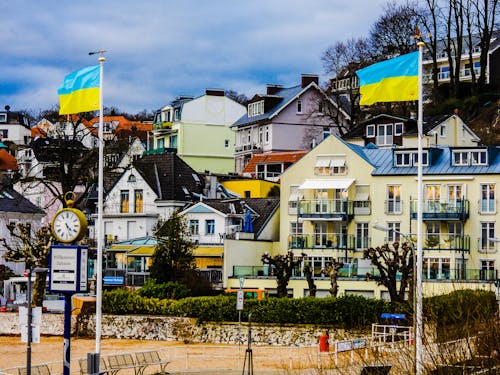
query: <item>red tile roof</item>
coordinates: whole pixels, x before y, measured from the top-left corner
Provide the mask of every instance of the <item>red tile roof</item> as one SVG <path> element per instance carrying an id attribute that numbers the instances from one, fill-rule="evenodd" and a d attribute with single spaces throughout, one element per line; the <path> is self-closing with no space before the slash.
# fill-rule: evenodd
<path id="1" fill-rule="evenodd" d="M 252 175 L 256 174 L 256 165 L 259 164 L 284 163 L 286 164 L 285 168 L 301 159 L 309 151 L 305 150 L 297 150 L 299 151 L 275 152 L 271 152 L 258 154 L 254 154 L 247 165 L 243 170 L 242 173 L 248 173 Z"/>
<path id="2" fill-rule="evenodd" d="M 11 170 L 18 170 L 18 166 L 17 159 L 5 150 L 1 149 L 0 152 L 0 170 L 4 171 Z"/>

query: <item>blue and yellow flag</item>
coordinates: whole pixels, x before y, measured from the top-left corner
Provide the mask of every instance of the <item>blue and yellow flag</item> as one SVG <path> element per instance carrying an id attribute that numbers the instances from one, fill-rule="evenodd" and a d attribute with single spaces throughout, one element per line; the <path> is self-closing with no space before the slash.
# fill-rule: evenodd
<path id="1" fill-rule="evenodd" d="M 60 101 L 60 107 L 59 114 L 70 114 L 100 110 L 100 66 L 96 65 L 83 68 L 71 73 L 65 77 L 63 83 L 58 89 L 58 93 Z"/>
<path id="2" fill-rule="evenodd" d="M 360 94 L 361 94 L 360 105 L 370 105 L 377 102 L 390 102 L 418 100 L 418 68 L 419 52 L 417 51 L 375 64 L 362 69 L 356 72 L 359 78 Z"/>

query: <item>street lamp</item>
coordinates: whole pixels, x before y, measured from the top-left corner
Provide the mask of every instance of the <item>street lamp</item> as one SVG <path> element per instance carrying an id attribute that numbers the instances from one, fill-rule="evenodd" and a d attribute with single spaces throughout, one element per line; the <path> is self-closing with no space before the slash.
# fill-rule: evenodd
<path id="1" fill-rule="evenodd" d="M 415 336 L 418 328 L 419 330 L 418 322 L 423 320 L 417 318 L 417 310 L 416 295 L 417 291 L 416 282 L 416 250 L 413 242 L 409 236 L 393 228 L 387 227 L 376 222 L 371 226 L 377 230 L 386 232 L 392 232 L 397 234 L 403 237 L 411 247 L 412 251 L 413 278 L 413 313 L 413 326 L 414 334 Z M 415 349 L 414 353 L 415 359 L 415 369 L 416 373 L 419 369 L 416 362 L 418 359 L 418 353 L 422 349 L 417 343 L 419 342 L 415 340 Z"/>

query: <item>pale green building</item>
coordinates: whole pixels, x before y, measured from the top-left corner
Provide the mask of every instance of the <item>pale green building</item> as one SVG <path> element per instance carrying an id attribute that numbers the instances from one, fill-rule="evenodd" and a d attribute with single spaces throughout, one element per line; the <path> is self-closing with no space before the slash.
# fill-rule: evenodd
<path id="1" fill-rule="evenodd" d="M 148 153 L 161 153 L 167 151 L 173 151 L 190 166 L 197 171 L 209 171 L 213 173 L 229 173 L 234 172 L 234 155 L 235 133 L 229 127 L 246 112 L 246 108 L 237 102 L 225 96 L 223 90 L 207 89 L 203 95 L 196 98 L 188 97 L 180 97 L 156 113 L 153 129 L 153 143 Z"/>

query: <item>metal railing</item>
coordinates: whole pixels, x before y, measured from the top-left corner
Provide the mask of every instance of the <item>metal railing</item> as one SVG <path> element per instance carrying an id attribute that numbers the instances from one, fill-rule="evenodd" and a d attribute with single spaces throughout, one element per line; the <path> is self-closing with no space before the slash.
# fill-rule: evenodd
<path id="1" fill-rule="evenodd" d="M 353 216 L 353 202 L 345 199 L 327 199 L 323 200 L 319 199 L 320 200 L 303 200 L 299 201 L 298 209 L 298 216 L 302 218 L 328 218 L 335 219 L 342 218 L 344 221 Z"/>
<path id="2" fill-rule="evenodd" d="M 426 220 L 446 220 L 450 219 L 461 220 L 466 220 L 469 216 L 469 200 L 445 201 L 438 199 L 433 199 L 431 200 L 424 200 L 422 209 L 423 219 Z M 418 200 L 411 200 L 410 205 L 410 212 L 412 219 L 416 219 L 418 207 Z"/>

